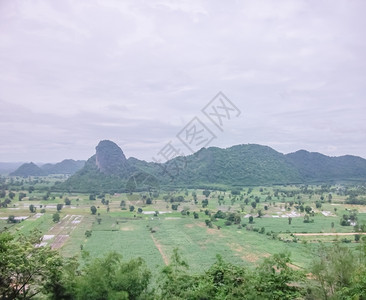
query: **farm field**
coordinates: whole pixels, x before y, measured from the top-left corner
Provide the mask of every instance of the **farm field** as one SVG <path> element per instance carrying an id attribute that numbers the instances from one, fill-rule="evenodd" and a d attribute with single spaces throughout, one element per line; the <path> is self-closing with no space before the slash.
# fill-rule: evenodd
<path id="1" fill-rule="evenodd" d="M 111 251 L 119 252 L 126 259 L 142 257 L 151 271 L 156 272 L 169 263 L 174 249 L 178 248 L 182 256 L 188 263 L 192 273 L 199 272 L 213 264 L 218 253 L 227 261 L 238 265 L 255 266 L 265 258 L 277 253 L 284 252 L 290 253 L 294 268 L 306 269 L 317 250 L 320 244 L 338 241 L 352 248 L 357 246 L 357 241 L 362 238 L 366 216 L 366 206 L 346 204 L 347 196 L 342 186 L 314 186 L 305 188 L 293 186 L 285 187 L 261 187 L 222 191 L 187 190 L 163 191 L 154 195 L 147 193 L 89 195 L 91 194 L 60 194 L 49 192 L 38 191 L 18 190 L 7 207 L 0 208 L 0 230 L 27 235 L 36 229 L 43 236 L 42 245 L 48 245 L 67 257 L 77 256 L 81 261 L 86 258 L 100 257 Z M 342 219 L 346 220 L 350 226 L 341 226 Z M 54 221 L 54 214 L 59 214 L 59 221 Z M 18 196 L 22 193 L 26 194 L 20 201 Z M 94 215 L 90 208 L 95 207 Z"/>

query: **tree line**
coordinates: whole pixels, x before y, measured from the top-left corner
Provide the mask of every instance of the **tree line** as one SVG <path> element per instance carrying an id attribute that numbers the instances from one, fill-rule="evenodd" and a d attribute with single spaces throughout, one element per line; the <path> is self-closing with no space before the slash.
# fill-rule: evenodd
<path id="1" fill-rule="evenodd" d="M 356 251 L 338 243 L 331 246 L 320 245 L 313 261 L 308 270 L 298 270 L 292 266 L 289 253 L 276 254 L 266 259 L 254 269 L 229 263 L 217 255 L 216 262 L 207 270 L 198 274 L 192 274 L 187 264 L 175 248 L 169 264 L 161 269 L 158 275 L 153 276 L 141 258 L 125 261 L 119 254 L 112 252 L 100 258 L 88 259 L 81 265 L 76 258 L 63 258 L 58 252 L 42 246 L 40 236 L 34 233 L 30 236 L 15 236 L 8 233 L 0 234 L 0 299 L 86 299 L 90 300 L 117 299 L 195 299 L 199 300 L 214 299 L 366 299 L 366 240 L 361 243 Z"/>

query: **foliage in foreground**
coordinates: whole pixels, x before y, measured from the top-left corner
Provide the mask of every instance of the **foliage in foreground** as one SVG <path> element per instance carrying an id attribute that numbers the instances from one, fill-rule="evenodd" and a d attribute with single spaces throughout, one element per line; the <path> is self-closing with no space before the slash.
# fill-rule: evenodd
<path id="1" fill-rule="evenodd" d="M 86 299 L 90 300 L 117 299 L 201 299 L 360 299 L 366 299 L 366 243 L 361 244 L 359 251 L 352 251 L 348 248 L 339 244 L 329 247 L 321 246 L 310 268 L 311 275 L 306 276 L 304 272 L 292 269 L 289 254 L 277 254 L 264 260 L 257 268 L 252 269 L 227 263 L 219 256 L 214 264 L 206 271 L 199 274 L 189 274 L 187 263 L 180 257 L 177 248 L 174 252 L 169 265 L 163 268 L 156 278 L 152 277 L 143 260 L 139 258 L 124 262 L 119 254 L 112 252 L 103 257 L 88 261 L 81 267 L 75 259 L 66 259 L 48 247 L 39 247 L 40 239 L 34 236 L 16 238 L 9 234 L 0 234 L 0 299 Z"/>

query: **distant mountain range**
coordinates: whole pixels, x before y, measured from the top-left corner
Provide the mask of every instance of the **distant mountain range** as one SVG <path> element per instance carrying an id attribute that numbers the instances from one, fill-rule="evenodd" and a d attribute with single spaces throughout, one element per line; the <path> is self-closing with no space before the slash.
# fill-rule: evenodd
<path id="1" fill-rule="evenodd" d="M 34 176 L 45 176 L 53 174 L 66 174 L 71 175 L 75 173 L 79 170 L 84 167 L 85 161 L 80 160 L 76 161 L 71 159 L 66 159 L 61 162 L 54 164 L 49 163 L 39 166 L 32 162 L 28 163 L 24 163 L 21 165 L 14 171 L 9 174 L 11 176 L 19 176 L 23 177 Z"/>
<path id="2" fill-rule="evenodd" d="M 17 168 L 23 164 L 23 162 L 0 162 L 0 174 L 6 175 L 12 172 L 17 169 Z"/>
<path id="3" fill-rule="evenodd" d="M 111 141 L 106 140 L 100 142 L 96 148 L 96 154 L 89 158 L 82 168 L 64 182 L 54 186 L 55 190 L 60 190 L 84 192 L 112 192 L 127 191 L 131 189 L 131 183 L 136 189 L 139 185 L 154 184 L 163 187 L 216 188 L 227 186 L 236 187 L 245 186 L 287 184 L 303 184 L 351 181 L 366 181 L 366 160 L 360 157 L 352 156 L 331 157 L 318 153 L 313 153 L 303 150 L 285 155 L 269 147 L 254 144 L 238 145 L 225 149 L 215 147 L 203 148 L 194 154 L 184 157 L 178 157 L 162 164 L 143 161 L 133 158 L 126 159 L 120 147 Z"/>

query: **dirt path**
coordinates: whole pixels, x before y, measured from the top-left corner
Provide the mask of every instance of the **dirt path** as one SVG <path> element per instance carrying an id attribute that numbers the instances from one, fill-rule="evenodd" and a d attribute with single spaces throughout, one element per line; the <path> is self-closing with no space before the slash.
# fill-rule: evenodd
<path id="1" fill-rule="evenodd" d="M 83 219 L 83 216 L 79 215 L 66 215 L 62 220 L 50 229 L 45 237 L 48 236 L 53 236 L 54 238 L 51 244 L 51 248 L 54 249 L 58 249 L 62 247 L 65 243 L 69 237 L 71 233 L 78 225 Z"/>
<path id="2" fill-rule="evenodd" d="M 165 253 L 163 252 L 161 244 L 156 240 L 152 234 L 151 233 L 151 237 L 155 245 L 159 251 L 162 257 L 165 264 L 166 265 L 170 264 L 169 263 L 169 260 Z"/>
<path id="3" fill-rule="evenodd" d="M 292 235 L 299 236 L 344 236 L 360 234 L 361 235 L 366 235 L 366 233 L 295 233 Z"/>

